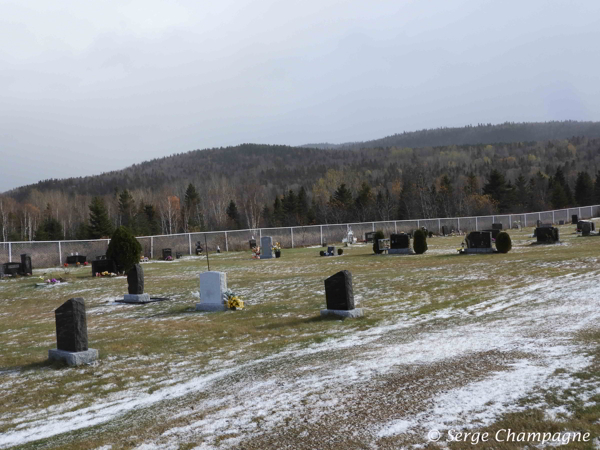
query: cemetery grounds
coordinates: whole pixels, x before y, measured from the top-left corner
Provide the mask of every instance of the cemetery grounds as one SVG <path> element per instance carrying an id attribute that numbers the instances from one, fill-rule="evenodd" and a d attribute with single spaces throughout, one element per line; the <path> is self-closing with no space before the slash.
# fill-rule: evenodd
<path id="1" fill-rule="evenodd" d="M 320 248 L 284 249 L 280 259 L 252 260 L 250 251 L 210 255 L 211 270 L 226 271 L 229 287 L 243 297 L 245 310 L 202 314 L 193 310 L 198 298 L 198 274 L 206 269 L 206 257 L 189 257 L 171 262 L 154 261 L 144 264 L 146 293 L 172 300 L 140 306 L 113 303 L 127 292 L 126 278 L 92 278 L 90 268 L 34 269 L 34 277 L 0 281 L 0 448 L 113 449 L 307 448 L 322 449 L 375 448 L 481 448 L 482 444 L 446 442 L 447 429 L 496 432 L 501 429 L 548 432 L 588 431 L 593 442 L 569 444 L 571 448 L 597 448 L 600 431 L 600 237 L 576 237 L 573 225 L 560 226 L 561 245 L 532 245 L 532 228 L 510 231 L 514 248 L 509 254 L 457 255 L 463 236 L 428 238 L 429 249 L 425 255 L 374 255 L 370 246 L 345 247 L 343 257 L 318 257 Z M 56 345 L 54 309 L 71 297 L 83 297 L 86 301 L 89 346 L 99 350 L 99 361 L 91 366 L 69 368 L 47 362 L 47 351 Z M 352 271 L 356 305 L 365 309 L 366 317 L 352 320 L 322 319 L 318 312 L 325 307 L 324 278 L 344 269 Z M 50 287 L 34 287 L 38 277 L 66 277 L 69 283 Z M 427 439 L 430 430 L 438 429 L 443 437 L 435 444 Z M 502 443 L 493 448 L 522 448 L 523 443 Z"/>

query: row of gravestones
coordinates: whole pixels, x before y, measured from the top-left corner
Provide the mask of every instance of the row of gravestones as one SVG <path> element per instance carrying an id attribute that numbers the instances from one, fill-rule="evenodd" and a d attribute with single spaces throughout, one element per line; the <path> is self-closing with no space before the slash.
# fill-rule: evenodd
<path id="1" fill-rule="evenodd" d="M 48 356 L 50 360 L 62 361 L 70 366 L 93 363 L 98 357 L 98 351 L 88 347 L 87 323 L 84 298 L 72 298 L 55 310 L 55 316 L 57 343 L 57 348 L 49 350 Z M 363 310 L 355 307 L 352 282 L 352 275 L 349 271 L 345 270 L 335 274 L 324 281 L 326 298 L 326 309 L 320 311 L 322 316 L 333 315 L 345 318 L 362 317 Z M 195 309 L 203 311 L 221 311 L 227 309 L 226 302 L 227 283 L 225 272 L 205 272 L 200 275 L 200 289 L 201 301 Z M 137 289 L 143 291 L 143 270 L 130 280 L 128 274 L 129 291 Z"/>
<path id="2" fill-rule="evenodd" d="M 0 275 L 13 276 L 20 275 L 24 276 L 32 274 L 33 269 L 30 255 L 26 254 L 20 254 L 21 262 L 11 262 L 5 263 L 0 266 Z"/>

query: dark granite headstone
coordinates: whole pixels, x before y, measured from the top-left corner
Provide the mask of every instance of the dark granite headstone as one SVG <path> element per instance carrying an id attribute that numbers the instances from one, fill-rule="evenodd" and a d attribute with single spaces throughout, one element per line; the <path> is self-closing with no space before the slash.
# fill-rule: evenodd
<path id="1" fill-rule="evenodd" d="M 594 232 L 595 230 L 595 223 L 591 221 L 581 221 L 579 222 L 580 226 L 579 227 L 583 236 L 589 236 L 593 230 Z"/>
<path id="2" fill-rule="evenodd" d="M 86 256 L 84 255 L 70 255 L 69 257 L 68 255 L 66 260 L 67 264 L 76 264 L 79 262 L 80 264 L 84 264 L 86 261 Z"/>
<path id="3" fill-rule="evenodd" d="M 10 262 L 8 263 L 4 263 L 3 266 L 3 271 L 4 275 L 9 275 L 14 276 L 18 275 L 21 271 L 21 263 Z"/>
<path id="4" fill-rule="evenodd" d="M 327 249 L 326 256 L 334 256 L 335 254 L 335 246 L 328 246 Z"/>
<path id="5" fill-rule="evenodd" d="M 57 340 L 57 348 L 64 351 L 77 352 L 88 350 L 88 343 L 85 304 L 83 298 L 72 298 L 60 306 L 55 312 Z"/>
<path id="6" fill-rule="evenodd" d="M 97 273 L 101 273 L 106 271 L 110 273 L 117 273 L 117 269 L 116 264 L 113 260 L 105 259 L 99 259 L 92 262 L 92 276 L 96 276 Z"/>
<path id="7" fill-rule="evenodd" d="M 467 248 L 492 248 L 492 233 L 489 231 L 474 231 L 470 232 L 466 239 L 467 244 Z"/>
<path id="8" fill-rule="evenodd" d="M 492 229 L 495 230 L 502 230 L 503 228 L 503 227 L 502 223 L 493 223 L 492 225 Z"/>
<path id="9" fill-rule="evenodd" d="M 257 247 L 257 243 L 256 239 L 250 239 L 249 242 L 250 249 L 252 249 L 256 247 Z"/>
<path id="10" fill-rule="evenodd" d="M 199 241 L 197 241 L 196 244 L 196 254 L 198 255 L 202 254 L 204 250 L 203 249 L 202 243 Z"/>
<path id="11" fill-rule="evenodd" d="M 397 234 L 390 234 L 390 249 L 405 249 L 410 248 L 410 238 L 408 234 L 402 233 Z"/>
<path id="12" fill-rule="evenodd" d="M 535 230 L 536 237 L 538 243 L 554 243 L 559 241 L 559 229 L 552 227 L 539 227 Z"/>
<path id="13" fill-rule="evenodd" d="M 144 276 L 143 269 L 140 264 L 135 264 L 133 268 L 129 270 L 127 275 L 128 289 L 128 293 L 131 295 L 140 295 L 144 293 Z"/>
<path id="14" fill-rule="evenodd" d="M 331 276 L 324 281 L 326 298 L 327 309 L 334 310 L 353 310 L 355 307 L 352 286 L 352 275 L 348 270 L 343 270 Z"/>
<path id="15" fill-rule="evenodd" d="M 578 224 L 578 216 L 579 215 L 576 214 L 572 215 L 572 224 Z"/>
<path id="16" fill-rule="evenodd" d="M 441 232 L 442 236 L 447 236 L 448 234 L 447 228 L 444 224 L 441 228 Z"/>
<path id="17" fill-rule="evenodd" d="M 162 259 L 165 260 L 168 258 L 166 257 L 172 257 L 172 253 L 171 248 L 164 248 L 166 249 L 162 249 Z"/>
<path id="18" fill-rule="evenodd" d="M 536 220 L 536 227 L 538 228 L 542 227 L 542 221 L 540 220 Z"/>
<path id="19" fill-rule="evenodd" d="M 182 258 L 183 254 L 180 252 L 176 252 L 176 259 L 178 259 Z"/>
<path id="20" fill-rule="evenodd" d="M 365 242 L 370 243 L 368 242 L 372 243 L 374 238 L 375 232 L 369 232 L 365 233 Z"/>
<path id="21" fill-rule="evenodd" d="M 565 221 L 563 220 L 559 220 L 559 225 L 564 225 L 565 223 Z"/>
<path id="22" fill-rule="evenodd" d="M 21 254 L 21 274 L 25 275 L 32 274 L 32 266 L 31 259 L 30 255 L 26 254 Z"/>

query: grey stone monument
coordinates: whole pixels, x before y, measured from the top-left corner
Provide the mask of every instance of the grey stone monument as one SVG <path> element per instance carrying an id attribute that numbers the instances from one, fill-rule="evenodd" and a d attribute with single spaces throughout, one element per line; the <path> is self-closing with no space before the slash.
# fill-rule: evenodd
<path id="1" fill-rule="evenodd" d="M 26 254 L 22 254 L 20 255 L 21 259 L 21 273 L 24 275 L 31 275 L 32 273 L 32 266 L 31 259 L 30 255 Z"/>
<path id="2" fill-rule="evenodd" d="M 128 289 L 128 294 L 124 295 L 124 303 L 145 303 L 150 302 L 150 295 L 144 292 L 144 275 L 143 270 L 140 264 L 135 264 L 133 268 L 129 270 L 127 275 Z"/>
<path id="3" fill-rule="evenodd" d="M 273 246 L 272 242 L 272 237 L 270 236 L 263 236 L 260 240 L 261 245 L 260 246 L 260 259 L 268 259 L 273 258 L 272 247 Z"/>
<path id="4" fill-rule="evenodd" d="M 200 303 L 196 303 L 196 310 L 201 311 L 223 311 L 228 309 L 227 305 L 225 304 L 227 287 L 226 273 L 215 271 L 208 271 L 200 274 L 199 278 L 200 282 Z"/>
<path id="5" fill-rule="evenodd" d="M 331 276 L 324 281 L 325 287 L 326 301 L 327 309 L 321 310 L 321 316 L 332 315 L 336 315 L 342 317 L 349 317 L 351 318 L 363 316 L 363 310 L 359 308 L 355 309 L 354 299 L 352 285 L 352 275 L 348 270 L 343 270 Z"/>
<path id="6" fill-rule="evenodd" d="M 49 360 L 60 360 L 71 366 L 90 363 L 96 360 L 98 356 L 97 350 L 88 348 L 87 324 L 86 319 L 85 304 L 83 298 L 72 298 L 55 310 L 55 315 L 57 339 L 57 349 L 53 349 L 49 350 Z"/>

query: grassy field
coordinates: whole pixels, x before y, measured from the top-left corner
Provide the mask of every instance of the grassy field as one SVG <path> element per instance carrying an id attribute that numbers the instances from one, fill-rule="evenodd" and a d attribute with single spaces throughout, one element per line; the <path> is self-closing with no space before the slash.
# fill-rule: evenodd
<path id="1" fill-rule="evenodd" d="M 198 274 L 207 269 L 205 258 L 192 257 L 170 262 L 144 263 L 146 291 L 155 297 L 167 297 L 171 300 L 141 306 L 114 303 L 127 291 L 126 278 L 92 278 L 90 268 L 35 270 L 34 277 L 0 280 L 0 448 L 122 449 L 295 448 L 343 449 L 350 448 L 524 448 L 523 442 L 448 442 L 451 430 L 494 434 L 500 430 L 561 433 L 590 432 L 590 442 L 568 443 L 568 448 L 597 448 L 600 431 L 600 299 L 600 237 L 577 237 L 571 225 L 561 227 L 561 245 L 533 246 L 532 228 L 510 232 L 514 248 L 509 254 L 457 255 L 462 237 L 431 238 L 425 255 L 374 255 L 368 246 L 345 248 L 343 257 L 320 258 L 318 248 L 284 249 L 281 259 L 254 261 L 249 251 L 210 255 L 211 270 L 226 271 L 229 287 L 241 295 L 246 305 L 245 310 L 202 314 L 193 310 L 198 298 Z M 55 347 L 54 309 L 72 296 L 86 299 L 89 347 L 100 350 L 97 364 L 71 369 L 47 362 L 47 350 Z M 353 273 L 355 302 L 365 310 L 365 318 L 350 320 L 322 319 L 318 313 L 325 305 L 323 279 L 345 268 Z M 65 277 L 68 283 L 50 287 L 35 287 L 38 277 Z M 440 432 L 440 442 L 429 442 L 428 433 L 434 429 Z"/>

